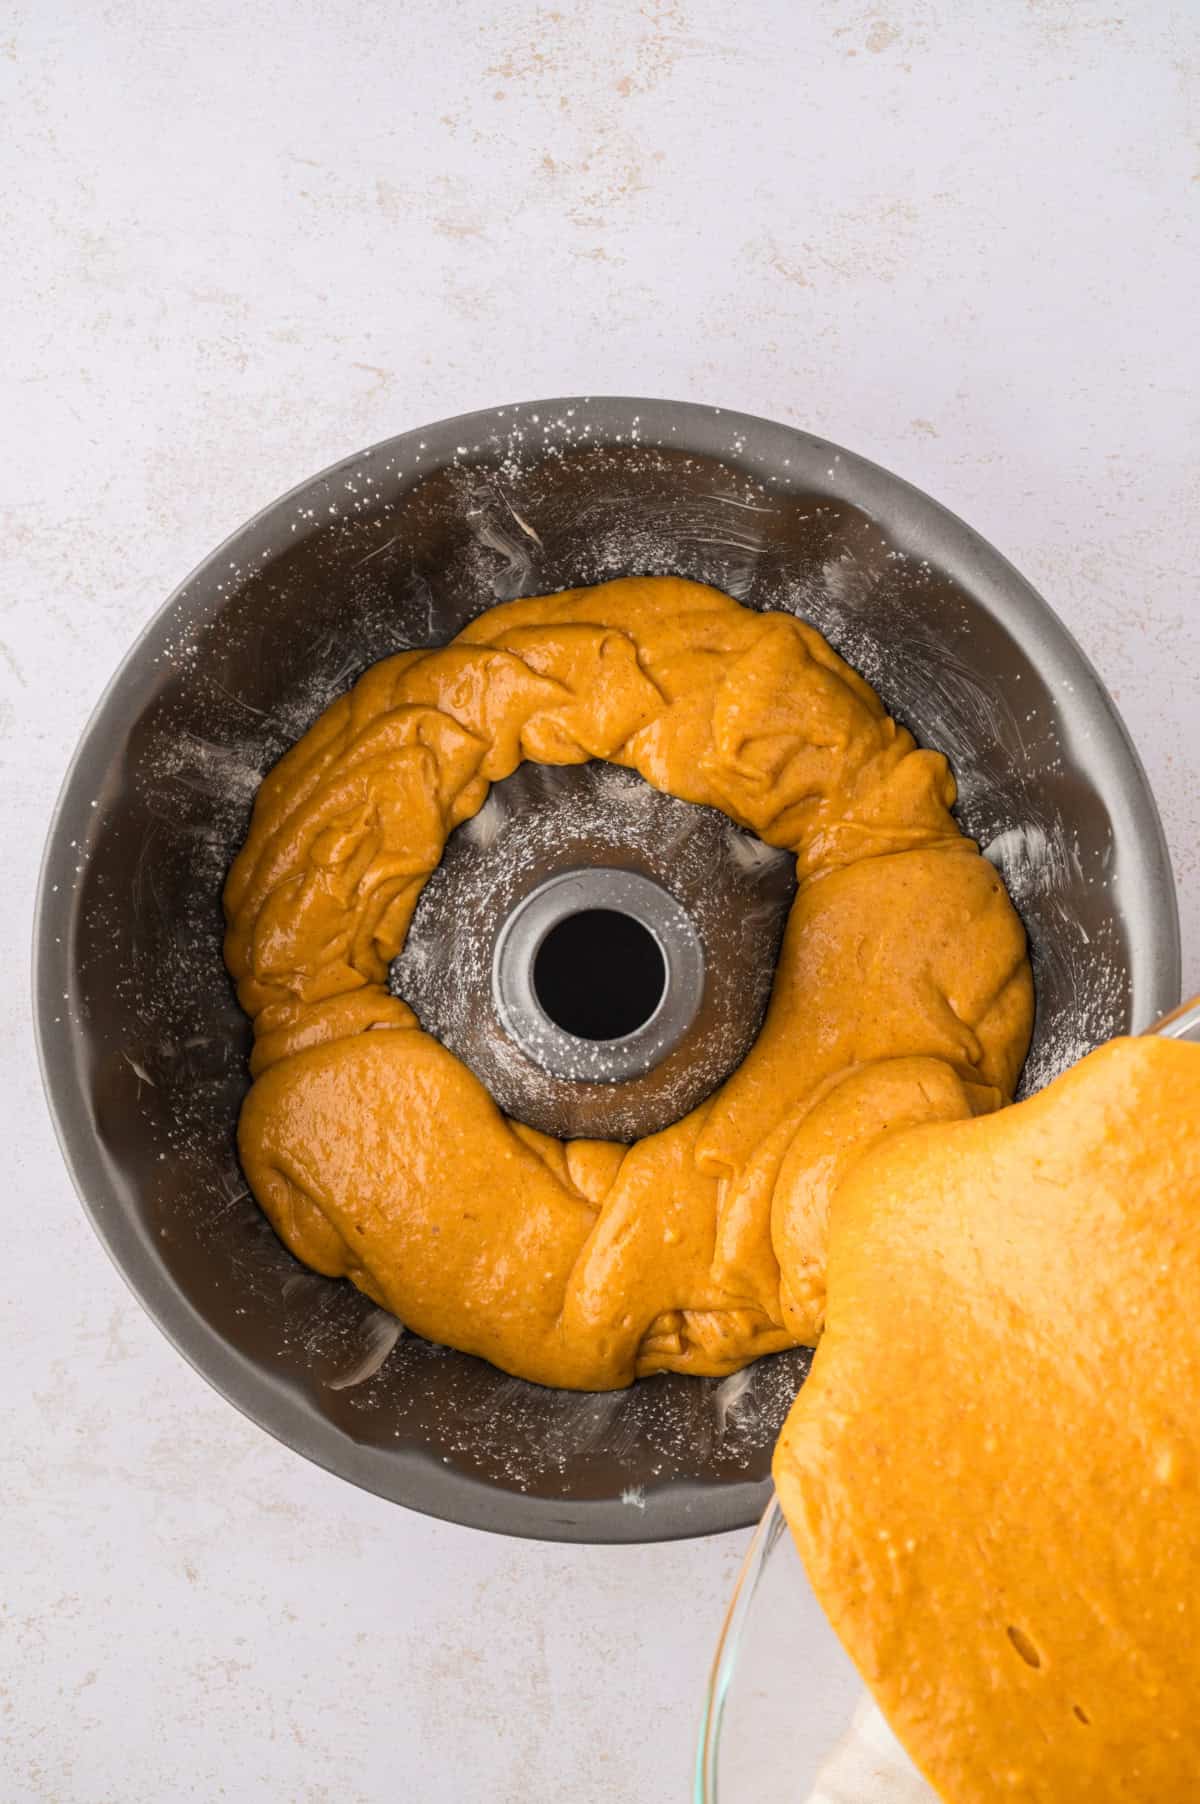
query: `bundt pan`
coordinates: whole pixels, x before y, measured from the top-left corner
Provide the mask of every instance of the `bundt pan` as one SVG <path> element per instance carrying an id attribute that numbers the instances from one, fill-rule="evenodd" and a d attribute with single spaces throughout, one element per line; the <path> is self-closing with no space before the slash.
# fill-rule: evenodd
<path id="1" fill-rule="evenodd" d="M 69 771 L 46 848 L 36 936 L 36 1007 L 44 1076 L 67 1161 L 100 1238 L 146 1308 L 196 1369 L 257 1423 L 323 1466 L 406 1506 L 484 1529 L 562 1540 L 639 1541 L 748 1526 L 763 1510 L 774 1434 L 808 1364 L 805 1353 L 782 1354 L 721 1382 L 662 1375 L 615 1394 L 546 1391 L 406 1333 L 347 1284 L 309 1274 L 285 1251 L 247 1192 L 234 1147 L 250 1037 L 222 964 L 220 890 L 262 774 L 368 663 L 401 648 L 442 642 L 495 601 L 633 573 L 675 573 L 714 584 L 755 608 L 788 608 L 821 629 L 922 741 L 947 752 L 959 781 L 961 821 L 1001 869 L 1029 931 L 1038 990 L 1037 1027 L 1024 1082 L 1032 1090 L 1109 1034 L 1146 1026 L 1179 998 L 1178 920 L 1161 829 L 1146 779 L 1110 700 L 1074 642 L 1016 570 L 955 517 L 885 470 L 801 432 L 721 410 L 661 401 L 570 399 L 495 409 L 404 434 L 336 465 L 265 509 L 202 564 L 153 620 L 105 693 Z M 567 774 L 525 767 L 493 794 L 487 830 L 460 828 L 422 901 L 397 978 L 425 1024 L 475 1065 L 504 1106 L 568 1133 L 611 1097 L 613 1132 L 629 1138 L 703 1093 L 743 1052 L 760 1016 L 791 877 L 717 816 L 653 794 L 628 774 L 591 765 Z M 607 1090 L 496 1055 L 490 959 L 507 910 L 567 868 L 640 872 L 690 910 L 707 959 L 713 1015 L 697 1043 L 716 1052 L 676 1058 L 669 1095 L 642 1070 Z"/>

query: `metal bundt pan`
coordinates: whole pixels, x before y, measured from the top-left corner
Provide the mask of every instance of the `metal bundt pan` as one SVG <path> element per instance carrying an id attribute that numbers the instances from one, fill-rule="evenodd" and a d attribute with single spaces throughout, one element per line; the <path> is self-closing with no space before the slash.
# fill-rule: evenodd
<path id="1" fill-rule="evenodd" d="M 50 832 L 35 927 L 38 1031 L 45 1080 L 69 1167 L 98 1234 L 141 1301 L 194 1367 L 261 1426 L 332 1471 L 410 1507 L 485 1529 L 562 1540 L 636 1541 L 744 1527 L 762 1513 L 774 1434 L 807 1365 L 803 1354 L 780 1355 L 722 1382 L 660 1376 L 619 1394 L 548 1392 L 405 1334 L 350 1287 L 306 1273 L 282 1247 L 246 1192 L 233 1145 L 250 1037 L 221 963 L 220 889 L 262 773 L 369 662 L 400 648 L 442 641 L 494 601 L 630 573 L 676 573 L 715 584 L 754 607 L 790 608 L 822 630 L 923 741 L 947 752 L 959 778 L 961 821 L 1002 869 L 1031 936 L 1040 1007 L 1025 1086 L 1033 1089 L 1112 1032 L 1144 1027 L 1179 999 L 1178 927 L 1170 871 L 1152 794 L 1111 701 L 1074 642 L 1020 575 L 962 522 L 885 470 L 798 431 L 729 412 L 670 402 L 578 398 L 501 408 L 404 434 L 337 465 L 264 510 L 201 565 L 154 619 L 106 691 L 70 768 Z M 639 781 L 593 767 L 546 782 L 520 771 L 502 811 L 512 830 L 540 847 L 529 882 L 588 862 L 637 868 L 679 893 L 705 864 L 712 819 L 666 798 L 647 803 Z M 497 836 L 460 829 L 414 923 L 406 991 L 430 1026 L 470 1057 L 477 1025 L 436 979 L 469 894 L 492 895 L 485 858 Z M 769 865 L 756 966 L 767 960 L 786 900 Z M 727 1065 L 756 1021 L 766 976 L 721 1057 Z M 487 997 L 487 944 L 471 981 Z M 639 806 L 666 814 L 634 831 Z M 579 830 L 554 836 L 568 808 Z"/>

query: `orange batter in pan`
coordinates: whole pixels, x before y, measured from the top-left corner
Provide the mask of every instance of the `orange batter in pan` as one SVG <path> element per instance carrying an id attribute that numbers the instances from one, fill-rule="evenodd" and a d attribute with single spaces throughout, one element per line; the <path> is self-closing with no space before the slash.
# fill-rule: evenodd
<path id="1" fill-rule="evenodd" d="M 628 579 L 492 608 L 444 648 L 405 652 L 369 669 L 263 781 L 247 841 L 228 878 L 226 958 L 255 1029 L 254 1082 L 240 1121 L 240 1152 L 251 1187 L 288 1246 L 317 1271 L 348 1277 L 417 1332 L 549 1385 L 610 1389 L 657 1370 L 726 1374 L 764 1352 L 816 1340 L 823 1319 L 825 1212 L 847 1142 L 885 1122 L 974 1115 L 1008 1102 L 1028 1044 L 1033 999 L 1023 931 L 995 872 L 952 820 L 953 780 L 941 755 L 921 749 L 817 633 L 789 615 L 753 612 L 713 589 L 676 578 Z M 446 837 L 523 758 L 564 765 L 601 757 L 634 769 L 659 789 L 714 807 L 796 859 L 797 891 L 762 1032 L 745 1063 L 714 1095 L 673 1126 L 638 1143 L 560 1142 L 503 1117 L 470 1071 L 428 1035 L 386 985 L 423 883 L 438 864 Z"/>

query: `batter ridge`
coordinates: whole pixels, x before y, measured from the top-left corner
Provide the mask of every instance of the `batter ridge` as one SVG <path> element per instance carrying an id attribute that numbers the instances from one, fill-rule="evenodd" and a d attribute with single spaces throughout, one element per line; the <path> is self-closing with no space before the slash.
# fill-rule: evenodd
<path id="1" fill-rule="evenodd" d="M 997 874 L 953 820 L 954 783 L 945 760 L 889 717 L 875 693 L 811 627 L 786 614 L 753 612 L 709 586 L 662 577 L 629 578 L 491 608 L 444 647 L 403 652 L 368 669 L 265 778 L 226 887 L 226 960 L 256 1035 L 238 1142 L 249 1185 L 287 1246 L 316 1271 L 348 1278 L 416 1331 L 544 1384 L 604 1390 L 659 1370 L 725 1375 L 763 1353 L 817 1340 L 823 1323 L 829 1206 L 848 1158 L 897 1125 L 986 1115 L 1011 1099 L 1032 1029 L 1032 985 L 1023 931 Z M 425 1032 L 387 981 L 419 896 L 450 834 L 524 758 L 559 765 L 606 758 L 686 801 L 710 805 L 795 859 L 797 885 L 763 1029 L 742 1066 L 697 1109 L 632 1146 L 597 1140 L 559 1141 L 503 1116 L 469 1069 Z"/>

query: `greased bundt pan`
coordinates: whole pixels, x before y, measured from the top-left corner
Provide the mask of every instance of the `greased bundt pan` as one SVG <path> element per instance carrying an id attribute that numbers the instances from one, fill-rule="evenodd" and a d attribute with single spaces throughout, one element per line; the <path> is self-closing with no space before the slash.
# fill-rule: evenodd
<path id="1" fill-rule="evenodd" d="M 1169 867 L 1153 797 L 1111 702 L 1072 639 L 1015 570 L 957 518 L 879 467 L 801 432 L 721 410 L 661 401 L 569 399 L 504 407 L 401 435 L 330 469 L 264 510 L 192 574 L 148 628 L 105 693 L 71 766 L 49 835 L 36 926 L 37 1025 L 44 1075 L 67 1161 L 99 1235 L 136 1293 L 177 1346 L 228 1399 L 301 1453 L 392 1500 L 472 1526 L 554 1539 L 634 1542 L 749 1525 L 767 1500 L 772 1442 L 808 1357 L 782 1353 L 720 1382 L 662 1375 L 615 1394 L 549 1392 L 406 1334 L 347 1284 L 311 1275 L 288 1255 L 248 1195 L 233 1149 L 250 1035 L 222 965 L 220 889 L 261 775 L 368 663 L 400 648 L 441 642 L 494 602 L 628 574 L 674 573 L 714 584 L 753 607 L 790 609 L 819 628 L 923 742 L 947 753 L 960 783 L 959 817 L 1000 868 L 1030 933 L 1039 1011 L 1023 1087 L 1032 1090 L 1110 1034 L 1147 1025 L 1179 999 L 1178 927 Z M 416 915 L 397 981 L 425 1024 L 478 1070 L 505 1109 L 552 1131 L 640 1135 L 689 1106 L 742 1057 L 759 1021 L 790 890 L 788 871 L 712 812 L 656 794 L 626 772 L 592 765 L 559 771 L 525 765 L 453 839 Z M 661 1066 L 574 1076 L 569 1065 L 546 1071 L 505 1033 L 503 987 L 492 984 L 497 940 L 517 934 L 534 890 L 595 866 L 648 878 L 677 899 L 703 946 L 709 988 Z M 618 991 L 622 942 L 607 946 Z M 675 951 L 687 979 L 686 923 Z"/>

